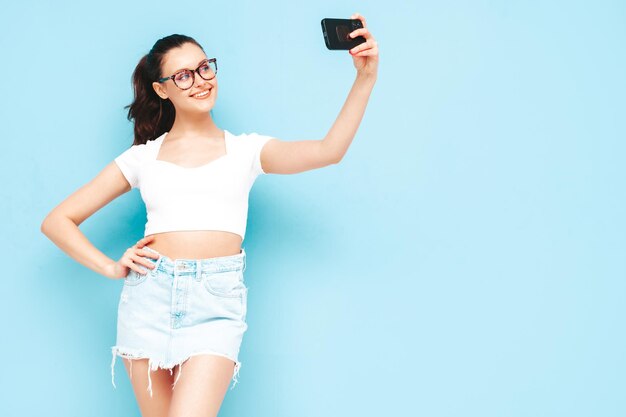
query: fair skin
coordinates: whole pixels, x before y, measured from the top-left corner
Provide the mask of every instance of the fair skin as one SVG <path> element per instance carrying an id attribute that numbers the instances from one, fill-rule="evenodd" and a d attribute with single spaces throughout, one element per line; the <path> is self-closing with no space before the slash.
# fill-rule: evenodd
<path id="1" fill-rule="evenodd" d="M 148 246 L 171 258 L 206 258 L 240 254 L 242 237 L 227 231 L 177 231 L 148 235 L 126 250 L 120 259 L 116 261 L 108 257 L 94 246 L 79 229 L 79 225 L 104 206 L 132 188 L 115 163 L 111 162 L 94 178 L 76 191 L 52 210 L 42 222 L 41 231 L 71 257 L 81 264 L 110 279 L 123 279 L 131 269 L 141 274 L 146 273 L 141 269 L 154 267 L 144 257 L 158 257 L 143 247 Z M 362 20 L 364 28 L 353 31 L 351 36 L 363 36 L 367 41 L 350 50 L 357 73 L 355 81 L 335 122 L 323 139 L 285 141 L 275 138 L 266 143 L 260 155 L 262 168 L 268 174 L 294 174 L 339 163 L 349 148 L 364 114 L 370 94 L 376 81 L 378 66 L 378 45 L 367 28 L 365 18 L 357 13 L 350 18 Z M 160 369 L 151 373 L 153 397 L 146 391 L 148 359 L 134 359 L 131 382 L 143 417 L 170 416 L 216 416 L 231 380 L 234 362 L 216 355 L 203 354 L 190 357 L 184 364 L 184 370 L 173 391 L 171 387 L 181 367 L 176 366 L 172 376 L 169 370 Z M 154 90 L 162 99 L 170 99 L 176 109 L 176 118 L 156 158 L 186 167 L 202 165 L 224 155 L 224 131 L 216 126 L 209 113 L 215 104 L 218 90 L 217 77 L 206 81 L 196 74 L 194 85 L 188 90 L 181 90 L 170 80 L 163 83 L 153 83 Z M 164 61 L 161 73 L 168 76 L 183 68 L 194 69 L 207 55 L 193 43 L 169 51 Z M 209 99 L 199 100 L 190 95 L 212 88 Z M 129 359 L 123 358 L 127 371 L 130 367 Z"/>

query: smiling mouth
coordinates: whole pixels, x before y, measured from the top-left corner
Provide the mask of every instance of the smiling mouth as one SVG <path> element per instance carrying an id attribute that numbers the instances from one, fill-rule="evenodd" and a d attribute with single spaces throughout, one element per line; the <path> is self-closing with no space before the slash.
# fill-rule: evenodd
<path id="1" fill-rule="evenodd" d="M 205 98 L 211 95 L 212 93 L 212 88 L 209 89 L 204 91 L 193 95 L 190 97 L 197 98 Z"/>

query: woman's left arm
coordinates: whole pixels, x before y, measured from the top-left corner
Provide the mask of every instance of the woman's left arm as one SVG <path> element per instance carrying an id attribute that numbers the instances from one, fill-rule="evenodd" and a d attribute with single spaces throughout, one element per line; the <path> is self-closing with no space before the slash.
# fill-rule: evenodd
<path id="1" fill-rule="evenodd" d="M 367 40 L 350 50 L 357 73 L 356 79 L 336 120 L 324 139 L 317 140 L 282 141 L 275 138 L 267 142 L 263 148 L 260 156 L 262 168 L 265 173 L 292 174 L 323 167 L 340 162 L 350 145 L 362 120 L 369 97 L 377 78 L 378 62 L 378 44 L 367 28 L 365 18 L 357 13 L 350 17 L 362 20 L 363 27 L 350 33 L 351 37 L 362 36 Z"/>

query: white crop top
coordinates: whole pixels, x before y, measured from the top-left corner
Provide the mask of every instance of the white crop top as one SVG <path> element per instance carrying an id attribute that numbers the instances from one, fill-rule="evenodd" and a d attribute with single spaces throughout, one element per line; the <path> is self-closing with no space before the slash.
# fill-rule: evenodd
<path id="1" fill-rule="evenodd" d="M 226 154 L 204 165 L 188 168 L 169 162 L 156 159 L 162 143 L 168 132 L 144 144 L 134 145 L 113 159 L 133 189 L 138 188 L 147 210 L 147 219 L 144 236 L 171 231 L 208 230 L 228 231 L 240 235 L 244 240 L 247 221 L 249 192 L 258 175 L 265 174 L 260 164 L 260 153 L 263 145 L 273 137 L 255 133 L 235 135 L 224 129 L 226 150 Z"/>

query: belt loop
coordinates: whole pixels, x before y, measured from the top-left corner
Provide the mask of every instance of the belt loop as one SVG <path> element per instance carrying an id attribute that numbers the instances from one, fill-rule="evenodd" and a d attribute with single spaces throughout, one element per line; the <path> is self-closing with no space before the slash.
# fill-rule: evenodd
<path id="1" fill-rule="evenodd" d="M 201 260 L 196 260 L 196 281 L 200 281 L 201 280 L 202 272 L 202 264 Z"/>
<path id="2" fill-rule="evenodd" d="M 156 259 L 154 265 L 154 269 L 152 270 L 156 271 L 159 266 L 160 263 L 162 259 L 162 256 L 158 256 L 160 257 Z"/>
<path id="3" fill-rule="evenodd" d="M 243 260 L 243 268 L 242 273 L 245 272 L 246 264 L 246 255 L 245 250 L 246 249 L 242 248 L 243 258 L 242 256 Z"/>

